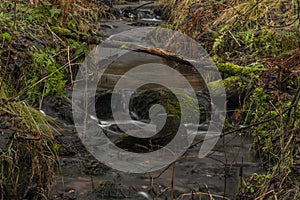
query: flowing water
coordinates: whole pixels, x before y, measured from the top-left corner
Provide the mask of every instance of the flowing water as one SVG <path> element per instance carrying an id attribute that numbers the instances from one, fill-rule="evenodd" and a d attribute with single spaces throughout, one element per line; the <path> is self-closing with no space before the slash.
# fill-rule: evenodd
<path id="1" fill-rule="evenodd" d="M 89 155 L 85 154 L 73 156 L 63 157 L 61 161 L 62 173 L 56 179 L 53 189 L 53 196 L 60 194 L 70 193 L 75 195 L 77 199 L 113 199 L 144 199 L 148 199 L 142 196 L 146 194 L 152 197 L 157 197 L 157 199 L 165 199 L 165 197 L 170 197 L 170 193 L 173 180 L 173 188 L 177 198 L 181 195 L 193 192 L 199 196 L 205 197 L 205 194 L 224 195 L 228 197 L 233 198 L 238 189 L 241 184 L 242 179 L 248 177 L 250 174 L 263 172 L 259 162 L 253 155 L 251 151 L 251 141 L 244 136 L 236 135 L 227 135 L 219 140 L 213 150 L 207 157 L 200 159 L 198 157 L 199 145 L 190 149 L 172 166 L 167 169 L 145 174 L 131 174 L 105 168 L 95 161 Z M 181 199 L 189 199 L 187 195 Z M 199 136 L 196 141 L 203 138 Z M 174 176 L 172 174 L 174 168 Z"/>
<path id="2" fill-rule="evenodd" d="M 237 134 L 231 134 L 219 139 L 218 143 L 214 146 L 213 150 L 207 157 L 200 159 L 198 157 L 199 145 L 189 149 L 175 164 L 159 171 L 145 174 L 132 174 L 121 172 L 107 168 L 98 162 L 84 150 L 74 128 L 71 125 L 66 131 L 62 131 L 61 141 L 71 148 L 80 149 L 71 153 L 66 153 L 61 156 L 61 173 L 57 174 L 52 188 L 51 199 L 113 199 L 169 199 L 173 195 L 179 199 L 208 199 L 209 195 L 218 195 L 233 198 L 241 184 L 242 180 L 253 173 L 259 173 L 263 171 L 261 167 L 258 159 L 254 157 L 251 148 L 251 140 L 244 136 Z M 130 56 L 124 56 L 107 69 L 100 89 L 104 90 L 113 86 L 125 71 L 138 65 L 149 62 L 168 64 L 171 66 L 173 64 L 157 56 L 141 54 L 142 53 L 131 52 Z M 137 23 L 158 23 L 161 19 L 153 17 L 153 9 L 160 6 L 155 3 L 134 11 L 142 11 L 133 13 L 137 15 L 137 19 L 124 21 L 125 20 L 104 21 L 100 23 L 103 32 L 110 35 L 136 27 Z M 194 89 L 198 90 L 204 87 L 202 79 L 191 71 L 188 66 L 182 66 L 179 70 L 189 81 Z M 112 126 L 114 122 L 104 119 L 100 125 L 107 127 Z M 203 139 L 202 130 L 196 137 L 196 141 Z M 131 120 L 123 123 L 139 125 L 137 121 Z M 126 11 L 127 6 L 114 6 L 120 10 Z M 139 6 L 132 4 L 131 9 Z M 223 199 L 216 196 L 215 199 Z M 204 127 L 205 123 L 199 126 Z"/>

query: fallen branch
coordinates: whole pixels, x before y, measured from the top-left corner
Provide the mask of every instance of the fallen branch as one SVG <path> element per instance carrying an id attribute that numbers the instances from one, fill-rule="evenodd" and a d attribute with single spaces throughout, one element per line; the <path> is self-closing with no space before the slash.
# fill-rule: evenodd
<path id="1" fill-rule="evenodd" d="M 100 44 L 102 41 L 102 37 L 93 35 L 90 35 L 83 33 L 76 32 L 76 31 L 65 28 L 58 27 L 54 26 L 51 26 L 50 29 L 56 34 L 62 37 L 69 38 L 77 41 L 89 43 L 87 44 Z"/>

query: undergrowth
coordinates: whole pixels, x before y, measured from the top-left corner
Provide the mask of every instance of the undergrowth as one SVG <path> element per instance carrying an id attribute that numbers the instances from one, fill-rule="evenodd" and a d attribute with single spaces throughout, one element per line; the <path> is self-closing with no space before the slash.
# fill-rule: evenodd
<path id="1" fill-rule="evenodd" d="M 247 179 L 243 179 L 237 199 L 300 199 L 299 173 L 300 159 L 299 141 L 300 123 L 299 119 L 300 113 L 300 100 L 299 36 L 299 12 L 300 6 L 299 1 L 278 0 L 222 1 L 211 0 L 207 1 L 187 0 L 179 1 L 175 0 L 169 1 L 160 0 L 166 5 L 166 9 L 170 14 L 173 28 L 185 33 L 201 43 L 211 55 L 225 78 L 233 76 L 250 83 L 244 88 L 243 97 L 227 100 L 241 102 L 230 115 L 227 120 L 232 127 L 241 126 L 245 133 L 253 138 L 253 149 L 258 158 L 260 158 L 267 172 L 263 174 L 253 174 Z M 242 73 L 247 69 L 256 70 L 257 65 L 261 66 L 256 72 L 249 75 Z M 237 66 L 230 70 L 221 66 Z M 234 90 L 242 89 L 237 83 Z M 244 71 L 242 66 L 246 66 Z"/>
<path id="2" fill-rule="evenodd" d="M 23 101 L 10 101 L 10 91 L 1 78 L 0 83 L 0 99 L 1 97 L 0 105 L 1 133 L 2 131 L 0 154 L 1 169 L 0 178 L 0 198 L 3 199 L 29 198 L 38 199 L 46 199 L 53 174 L 57 167 L 57 147 L 54 140 L 54 130 L 49 123 L 54 123 L 53 119 L 46 116 Z"/>
<path id="3" fill-rule="evenodd" d="M 56 6 L 52 1 L 41 0 L 37 1 L 10 1 L 0 0 L 0 123 L 0 171 L 0 199 L 48 199 L 53 176 L 58 166 L 58 159 L 57 152 L 59 148 L 54 136 L 58 134 L 57 127 L 57 121 L 47 116 L 41 111 L 44 99 L 55 96 L 64 97 L 68 86 L 72 86 L 75 74 L 85 55 L 101 39 L 101 35 L 96 34 L 99 19 L 108 7 L 104 5 L 96 6 L 93 2 L 83 6 L 80 0 L 67 7 L 64 3 Z M 75 38 L 70 38 L 68 34 L 55 32 L 53 26 L 72 34 Z"/>

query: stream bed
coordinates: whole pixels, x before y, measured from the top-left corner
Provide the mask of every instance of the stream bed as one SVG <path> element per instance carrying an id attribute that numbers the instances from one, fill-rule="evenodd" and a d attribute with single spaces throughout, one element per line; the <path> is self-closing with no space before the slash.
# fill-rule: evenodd
<path id="1" fill-rule="evenodd" d="M 110 169 L 101 164 L 86 152 L 83 151 L 74 155 L 61 156 L 61 173 L 56 176 L 54 184 L 52 188 L 52 199 L 108 199 L 169 199 L 171 191 L 172 178 L 173 180 L 173 188 L 175 195 L 178 199 L 191 199 L 191 194 L 194 193 L 194 198 L 197 199 L 203 198 L 209 194 L 224 196 L 233 198 L 237 191 L 242 179 L 247 177 L 253 173 L 261 173 L 264 171 L 259 162 L 253 155 L 251 151 L 251 141 L 243 136 L 237 135 L 228 135 L 218 141 L 212 152 L 206 157 L 199 160 L 198 155 L 199 147 L 196 146 L 188 150 L 174 165 L 169 168 L 146 174 L 134 174 L 126 173 Z M 64 140 L 72 143 L 73 147 L 80 146 L 80 142 L 74 132 L 65 133 Z M 218 200 L 223 198 L 214 198 Z M 174 176 L 172 174 L 174 168 Z"/>
<path id="2" fill-rule="evenodd" d="M 201 159 L 197 158 L 200 145 L 192 147 L 173 165 L 161 170 L 144 174 L 140 174 L 126 173 L 111 169 L 102 164 L 94 158 L 86 151 L 76 133 L 75 129 L 70 126 L 64 130 L 58 139 L 61 143 L 63 148 L 60 153 L 60 173 L 56 176 L 51 195 L 52 199 L 142 199 L 169 199 L 171 191 L 177 199 L 191 199 L 192 193 L 194 199 L 199 199 L 210 196 L 208 194 L 224 196 L 232 199 L 241 185 L 242 180 L 253 173 L 261 173 L 265 171 L 261 166 L 259 160 L 253 156 L 251 149 L 251 140 L 243 136 L 236 134 L 227 135 L 220 139 L 208 156 Z M 201 135 L 195 138 L 195 143 L 204 138 Z M 136 123 L 134 120 L 123 123 Z"/>
<path id="3" fill-rule="evenodd" d="M 64 108 L 59 110 L 55 104 L 55 100 L 47 102 L 45 99 L 45 108 L 42 109 L 50 115 L 62 118 L 67 125 L 61 130 L 61 135 L 57 136 L 58 140 L 62 147 L 60 151 L 60 172 L 56 176 L 51 191 L 50 199 L 56 200 L 63 199 L 83 199 L 81 200 L 98 199 L 108 200 L 117 199 L 134 199 L 138 200 L 157 199 L 169 199 L 173 196 L 177 199 L 209 199 L 210 195 L 217 199 L 225 199 L 220 196 L 225 196 L 229 198 L 233 198 L 241 185 L 242 180 L 253 173 L 261 173 L 264 171 L 258 159 L 254 157 L 251 147 L 251 140 L 244 136 L 237 134 L 227 135 L 219 139 L 218 143 L 214 146 L 213 150 L 206 158 L 198 159 L 198 153 L 200 146 L 195 146 L 191 148 L 174 164 L 165 169 L 145 174 L 135 174 L 122 172 L 111 169 L 102 164 L 86 151 L 79 138 L 74 127 L 69 119 L 72 118 L 70 105 L 65 106 Z M 107 37 L 114 34 L 134 28 L 142 26 L 156 26 L 163 20 L 153 11 L 161 6 L 156 2 L 137 9 L 132 12 L 127 12 L 147 2 L 140 2 L 139 4 L 135 3 L 128 5 L 114 5 L 115 9 L 120 10 L 121 16 L 126 10 L 126 19 L 122 18 L 114 20 L 100 21 L 100 29 Z M 149 57 L 148 60 L 156 60 L 156 62 L 162 62 L 157 58 Z M 195 82 L 195 87 L 201 87 L 200 83 Z M 119 63 L 128 66 L 126 60 Z M 193 82 L 195 77 L 189 76 L 190 80 Z M 62 116 L 56 112 L 67 113 Z"/>

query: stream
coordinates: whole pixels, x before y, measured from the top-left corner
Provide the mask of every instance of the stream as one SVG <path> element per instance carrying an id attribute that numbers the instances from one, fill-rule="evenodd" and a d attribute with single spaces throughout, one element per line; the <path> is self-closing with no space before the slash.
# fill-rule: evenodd
<path id="1" fill-rule="evenodd" d="M 60 152 L 60 171 L 56 176 L 51 190 L 50 199 L 56 200 L 63 199 L 77 199 L 81 200 L 98 199 L 108 200 L 117 199 L 148 200 L 146 199 L 169 199 L 173 194 L 176 199 L 210 199 L 211 194 L 215 199 L 225 199 L 220 196 L 225 196 L 231 199 L 234 198 L 243 179 L 248 177 L 253 173 L 261 173 L 265 170 L 261 167 L 260 161 L 254 157 L 251 147 L 251 140 L 239 133 L 235 134 L 227 135 L 219 140 L 209 155 L 201 159 L 198 158 L 199 145 L 192 147 L 174 164 L 165 169 L 145 174 L 133 174 L 122 172 L 108 168 L 102 164 L 86 151 L 77 134 L 74 125 L 65 119 L 73 118 L 70 116 L 59 117 L 65 120 L 66 125 L 61 131 L 61 135 L 57 136 L 62 146 Z M 158 16 L 161 6 L 155 1 L 139 8 L 139 6 L 148 2 L 131 3 L 124 5 L 113 5 L 122 18 L 120 19 L 101 21 L 99 25 L 101 32 L 108 36 L 138 27 L 147 26 L 155 26 L 163 21 L 163 17 Z M 133 67 L 144 62 L 150 62 L 165 63 L 160 57 L 151 55 L 132 55 L 134 62 L 125 58 L 120 58 L 108 72 L 107 70 L 106 81 L 102 83 L 100 90 L 103 91 L 115 84 L 114 75 L 121 73 L 123 68 Z M 201 88 L 203 83 L 186 68 L 182 68 L 181 72 L 185 74 L 194 88 Z M 45 100 L 46 107 L 42 109 L 49 115 L 59 116 L 56 112 L 66 112 L 63 110 L 57 111 L 53 102 L 48 102 Z M 101 127 L 110 129 L 115 122 L 104 112 L 100 123 Z M 143 125 L 144 122 L 137 120 L 122 121 L 122 123 L 138 126 Z M 196 135 L 196 142 L 204 138 L 200 135 Z M 71 106 L 66 106 L 67 113 L 71 114 Z M 200 129 L 205 127 L 205 122 L 199 125 Z M 113 71 L 116 68 L 121 71 Z"/>
<path id="2" fill-rule="evenodd" d="M 61 173 L 56 176 L 52 191 L 52 197 L 57 200 L 60 195 L 66 199 L 129 199 L 152 199 L 152 197 L 157 197 L 157 199 L 169 199 L 172 179 L 172 171 L 174 166 L 174 175 L 173 177 L 175 197 L 181 197 L 179 195 L 195 193 L 194 197 L 197 199 L 202 195 L 196 195 L 197 192 L 203 194 L 201 198 L 208 197 L 204 194 L 224 195 L 232 199 L 237 191 L 242 179 L 247 177 L 253 173 L 260 173 L 264 171 L 260 165 L 258 160 L 253 157 L 251 150 L 251 141 L 248 139 L 239 135 L 227 135 L 218 141 L 213 150 L 207 157 L 200 159 L 198 157 L 199 146 L 196 146 L 190 149 L 170 168 L 145 174 L 132 174 L 121 172 L 107 168 L 101 164 L 85 151 L 78 154 L 61 156 Z M 73 147 L 80 143 L 74 132 L 68 132 L 66 131 L 63 136 L 68 143 L 72 143 Z M 192 195 L 188 195 L 179 199 L 190 199 Z M 218 200 L 223 198 L 214 198 Z"/>

